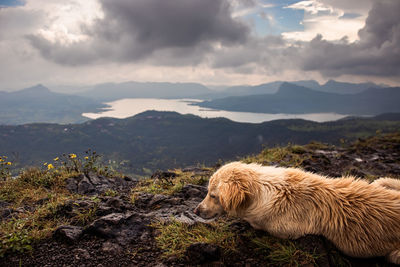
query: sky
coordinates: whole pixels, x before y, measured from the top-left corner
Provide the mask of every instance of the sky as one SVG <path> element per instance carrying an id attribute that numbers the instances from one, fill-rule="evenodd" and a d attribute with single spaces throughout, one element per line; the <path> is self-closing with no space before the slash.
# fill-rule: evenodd
<path id="1" fill-rule="evenodd" d="M 17 90 L 41 83 L 51 88 L 63 88 L 69 90 L 102 83 L 134 81 L 147 82 L 194 82 L 209 85 L 254 85 L 279 80 L 289 81 L 314 79 L 322 83 L 330 79 L 351 82 L 362 82 L 369 81 L 391 85 L 400 85 L 400 0 L 184 0 L 0 0 L 0 90 Z"/>

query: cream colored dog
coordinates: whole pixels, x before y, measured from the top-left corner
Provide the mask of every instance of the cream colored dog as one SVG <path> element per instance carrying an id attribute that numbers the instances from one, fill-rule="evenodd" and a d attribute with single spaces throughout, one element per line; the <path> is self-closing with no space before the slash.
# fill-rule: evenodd
<path id="1" fill-rule="evenodd" d="M 194 212 L 204 218 L 210 219 L 225 212 L 229 214 L 238 216 L 250 223 L 254 228 L 265 230 L 277 237 L 295 239 L 308 234 L 322 235 L 333 242 L 338 248 L 348 255 L 356 257 L 365 257 L 386 256 L 389 261 L 400 265 L 400 181 L 395 179 L 383 178 L 371 183 L 351 177 L 332 179 L 315 174 L 292 168 L 266 167 L 256 164 L 246 164 L 239 162 L 233 162 L 222 167 L 211 177 L 206 198 L 198 206 Z"/>

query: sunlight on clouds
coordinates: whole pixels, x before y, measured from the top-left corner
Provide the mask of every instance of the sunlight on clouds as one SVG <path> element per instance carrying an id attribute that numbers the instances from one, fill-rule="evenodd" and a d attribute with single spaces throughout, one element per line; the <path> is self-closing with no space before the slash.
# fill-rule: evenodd
<path id="1" fill-rule="evenodd" d="M 41 28 L 37 30 L 37 33 L 48 40 L 54 43 L 57 42 L 64 44 L 68 44 L 81 41 L 86 40 L 88 37 L 82 29 L 82 25 L 91 25 L 95 19 L 100 18 L 103 16 L 100 4 L 96 0 L 76 1 L 69 1 L 57 2 L 55 1 L 49 4 L 48 1 L 38 0 L 34 1 L 28 1 L 25 8 L 34 10 L 39 9 L 44 10 L 47 14 L 47 21 Z"/>
<path id="2" fill-rule="evenodd" d="M 308 0 L 299 2 L 286 7 L 292 9 L 305 10 L 304 20 L 301 22 L 304 27 L 304 31 L 295 31 L 282 33 L 283 37 L 287 39 L 305 41 L 309 41 L 319 34 L 323 35 L 324 39 L 333 41 L 334 40 L 339 40 L 346 37 L 348 41 L 353 42 L 359 40 L 358 32 L 365 24 L 366 15 L 362 15 L 351 18 L 347 18 L 343 17 L 345 14 L 344 10 L 333 8 L 332 6 L 324 4 L 317 0 Z"/>
<path id="3" fill-rule="evenodd" d="M 312 14 L 316 14 L 320 12 L 323 12 L 328 11 L 331 13 L 333 12 L 333 8 L 329 6 L 323 4 L 317 1 L 313 0 L 309 0 L 305 1 L 301 1 L 294 4 L 288 6 L 287 8 L 303 10 Z"/>

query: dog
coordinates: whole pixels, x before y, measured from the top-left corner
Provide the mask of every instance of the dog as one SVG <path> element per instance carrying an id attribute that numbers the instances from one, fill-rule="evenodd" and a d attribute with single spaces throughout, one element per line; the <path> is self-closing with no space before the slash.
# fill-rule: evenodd
<path id="1" fill-rule="evenodd" d="M 372 183 L 352 177 L 331 178 L 293 168 L 283 168 L 233 162 L 223 166 L 214 173 L 210 179 L 207 197 L 195 208 L 194 213 L 205 219 L 210 219 L 225 213 L 242 218 L 256 229 L 264 230 L 277 237 L 287 239 L 295 239 L 308 234 L 321 235 L 333 242 L 337 248 L 349 256 L 366 258 L 368 257 L 385 256 L 391 263 L 400 264 L 400 180 L 389 178 L 381 178 Z"/>

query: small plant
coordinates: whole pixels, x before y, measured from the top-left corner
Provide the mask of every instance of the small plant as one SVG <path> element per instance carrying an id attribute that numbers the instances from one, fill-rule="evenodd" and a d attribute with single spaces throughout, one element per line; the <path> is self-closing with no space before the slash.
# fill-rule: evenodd
<path id="1" fill-rule="evenodd" d="M 109 189 L 105 191 L 104 194 L 105 196 L 109 196 L 114 197 L 118 195 L 118 192 L 112 189 Z"/>
<path id="2" fill-rule="evenodd" d="M 8 161 L 7 160 L 7 156 L 0 156 L 0 179 L 5 180 L 11 176 L 10 169 L 11 164 L 12 166 L 12 162 Z"/>
<path id="3" fill-rule="evenodd" d="M 20 219 L 16 219 L 14 218 L 7 222 L 0 225 L 0 237 L 1 241 L 0 252 L 0 257 L 3 257 L 7 251 L 16 252 L 21 252 L 33 249 L 32 248 L 31 244 L 32 242 L 32 238 L 29 234 L 29 232 L 26 226 L 26 220 Z"/>
<path id="4" fill-rule="evenodd" d="M 96 218 L 96 214 L 98 207 L 96 203 L 94 206 L 90 207 L 90 208 L 77 213 L 77 214 L 75 217 L 75 218 L 80 225 L 87 225 L 87 224 L 92 222 Z"/>

